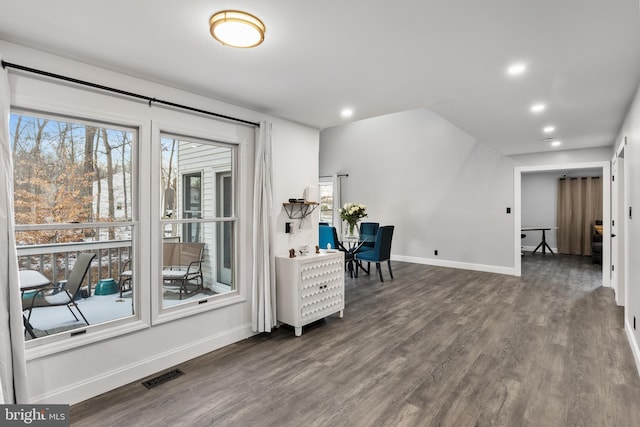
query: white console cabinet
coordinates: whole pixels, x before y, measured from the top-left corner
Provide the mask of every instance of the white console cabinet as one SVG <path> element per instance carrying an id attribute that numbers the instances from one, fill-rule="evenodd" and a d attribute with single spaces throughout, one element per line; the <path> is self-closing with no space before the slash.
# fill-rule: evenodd
<path id="1" fill-rule="evenodd" d="M 339 313 L 339 317 L 343 318 L 344 302 L 344 256 L 343 252 L 317 254 L 310 254 L 293 258 L 283 257 L 276 257 L 277 311 L 277 320 L 294 327 L 296 336 L 301 336 L 303 326 L 335 313 Z"/>

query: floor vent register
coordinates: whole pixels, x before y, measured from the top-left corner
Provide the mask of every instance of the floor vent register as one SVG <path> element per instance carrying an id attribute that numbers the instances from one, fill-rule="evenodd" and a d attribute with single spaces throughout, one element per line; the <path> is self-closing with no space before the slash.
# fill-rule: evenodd
<path id="1" fill-rule="evenodd" d="M 170 371 L 169 371 L 141 383 L 148 389 L 150 389 L 163 384 L 180 376 L 185 373 L 179 369 L 175 369 Z"/>

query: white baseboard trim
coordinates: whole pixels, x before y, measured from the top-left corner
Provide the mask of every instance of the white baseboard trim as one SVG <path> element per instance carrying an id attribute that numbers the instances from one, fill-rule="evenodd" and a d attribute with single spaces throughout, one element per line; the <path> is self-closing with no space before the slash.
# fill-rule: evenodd
<path id="1" fill-rule="evenodd" d="M 509 275 L 515 275 L 515 269 L 512 267 L 505 267 L 489 265 L 462 262 L 446 260 L 442 260 L 427 258 L 407 256 L 397 255 L 392 255 L 392 260 L 413 263 L 461 269 Z"/>
<path id="2" fill-rule="evenodd" d="M 47 393 L 39 396 L 31 396 L 31 404 L 50 404 L 59 403 L 72 405 L 146 377 L 199 356 L 250 337 L 255 334 L 251 330 L 251 325 L 247 324 L 205 338 L 151 357 L 93 377 Z"/>
<path id="3" fill-rule="evenodd" d="M 637 341 L 633 332 L 633 326 L 629 323 L 627 318 L 625 316 L 625 329 L 630 346 L 632 350 L 638 373 L 640 376 L 640 349 Z"/>

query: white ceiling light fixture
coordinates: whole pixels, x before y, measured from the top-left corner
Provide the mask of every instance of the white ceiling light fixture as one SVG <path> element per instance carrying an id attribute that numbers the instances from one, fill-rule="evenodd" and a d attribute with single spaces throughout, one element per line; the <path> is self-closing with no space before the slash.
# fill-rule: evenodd
<path id="1" fill-rule="evenodd" d="M 263 22 L 255 16 L 245 12 L 234 10 L 225 10 L 213 14 L 210 19 L 210 34 L 223 45 L 239 48 L 251 48 L 260 45 L 264 40 L 266 28 Z"/>
<path id="2" fill-rule="evenodd" d="M 352 117 L 353 115 L 353 109 L 349 108 L 344 108 L 341 112 L 340 114 L 342 118 L 346 119 Z"/>
<path id="3" fill-rule="evenodd" d="M 561 145 L 563 143 L 559 140 L 554 140 L 551 142 L 551 146 L 556 147 Z"/>
<path id="4" fill-rule="evenodd" d="M 543 128 L 543 132 L 547 134 L 551 133 L 555 131 L 555 127 L 553 126 L 547 126 Z"/>
<path id="5" fill-rule="evenodd" d="M 526 64 L 522 63 L 514 63 L 507 68 L 507 74 L 511 76 L 517 76 L 522 74 L 526 71 L 527 67 Z"/>
<path id="6" fill-rule="evenodd" d="M 546 109 L 546 105 L 542 103 L 536 103 L 531 106 L 530 111 L 534 113 L 538 113 L 542 112 Z"/>

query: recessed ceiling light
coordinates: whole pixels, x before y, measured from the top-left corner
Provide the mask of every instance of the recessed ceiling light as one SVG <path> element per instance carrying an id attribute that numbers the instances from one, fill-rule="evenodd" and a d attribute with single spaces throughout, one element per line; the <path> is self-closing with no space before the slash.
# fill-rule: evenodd
<path id="1" fill-rule="evenodd" d="M 532 105 L 530 109 L 531 112 L 535 113 L 539 113 L 545 110 L 546 109 L 546 105 L 541 103 L 537 103 L 533 105 Z"/>
<path id="2" fill-rule="evenodd" d="M 224 45 L 239 48 L 249 48 L 257 46 L 263 42 L 266 29 L 264 23 L 258 18 L 248 13 L 235 10 L 225 10 L 213 14 L 210 19 L 210 34 L 217 40 Z"/>
<path id="3" fill-rule="evenodd" d="M 559 146 L 563 143 L 562 142 L 558 140 L 555 140 L 551 142 L 551 145 L 555 147 Z"/>
<path id="4" fill-rule="evenodd" d="M 555 131 L 555 127 L 553 126 L 547 126 L 543 128 L 543 132 L 549 134 L 547 133 L 551 133 Z"/>
<path id="5" fill-rule="evenodd" d="M 522 63 L 513 63 L 515 64 L 510 65 L 507 70 L 507 74 L 514 76 L 520 75 L 526 71 L 526 64 Z"/>
<path id="6" fill-rule="evenodd" d="M 346 108 L 341 111 L 341 117 L 346 119 L 352 117 L 353 113 L 353 109 L 349 108 Z"/>

